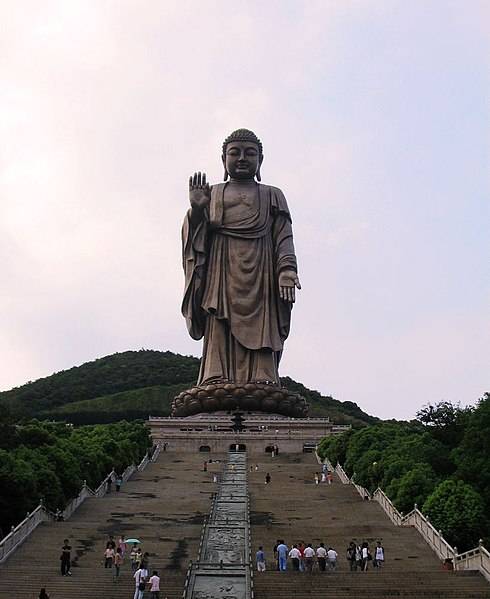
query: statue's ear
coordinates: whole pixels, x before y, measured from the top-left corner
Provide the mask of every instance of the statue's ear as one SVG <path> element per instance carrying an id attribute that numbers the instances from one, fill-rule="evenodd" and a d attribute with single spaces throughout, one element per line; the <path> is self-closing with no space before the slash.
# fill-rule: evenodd
<path id="1" fill-rule="evenodd" d="M 226 167 L 225 157 L 223 153 L 222 158 L 222 160 L 224 168 L 224 176 L 223 180 L 226 181 L 228 180 L 228 177 L 229 175 L 227 170 Z"/>
<path id="2" fill-rule="evenodd" d="M 260 171 L 263 159 L 263 155 L 262 154 L 259 161 L 259 165 L 256 174 L 257 181 L 261 182 L 261 175 Z"/>

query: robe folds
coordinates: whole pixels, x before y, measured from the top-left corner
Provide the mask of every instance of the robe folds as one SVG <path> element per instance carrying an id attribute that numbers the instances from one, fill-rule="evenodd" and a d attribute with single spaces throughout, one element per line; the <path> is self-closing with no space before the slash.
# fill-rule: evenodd
<path id="1" fill-rule="evenodd" d="M 229 381 L 241 383 L 266 381 L 279 383 L 278 366 L 280 356 L 290 328 L 291 305 L 279 298 L 278 276 L 283 269 L 297 271 L 292 232 L 291 218 L 285 197 L 280 189 L 257 183 L 256 199 L 228 209 L 223 198 L 227 182 L 212 186 L 210 205 L 204 212 L 202 221 L 192 225 L 189 209 L 184 221 L 182 233 L 185 288 L 182 309 L 191 337 L 197 340 L 204 337 L 203 355 L 198 383 Z"/>

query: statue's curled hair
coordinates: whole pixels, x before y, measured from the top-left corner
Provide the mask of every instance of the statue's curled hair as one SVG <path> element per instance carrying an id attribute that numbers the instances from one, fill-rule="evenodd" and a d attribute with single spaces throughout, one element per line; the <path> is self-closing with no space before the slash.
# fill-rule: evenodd
<path id="1" fill-rule="evenodd" d="M 226 145 L 234 141 L 246 141 L 256 143 L 259 149 L 259 154 L 262 155 L 263 153 L 263 147 L 261 142 L 259 138 L 252 131 L 247 129 L 242 128 L 234 131 L 227 137 L 223 143 L 222 149 L 223 155 L 226 153 Z"/>

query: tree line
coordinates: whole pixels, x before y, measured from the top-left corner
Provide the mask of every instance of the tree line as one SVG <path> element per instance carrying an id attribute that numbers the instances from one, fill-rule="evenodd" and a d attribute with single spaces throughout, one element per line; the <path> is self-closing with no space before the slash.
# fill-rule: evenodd
<path id="1" fill-rule="evenodd" d="M 65 423 L 32 420 L 21 424 L 15 424 L 4 409 L 0 414 L 0 528 L 4 535 L 38 505 L 41 498 L 49 510 L 63 509 L 67 503 L 79 493 L 84 481 L 94 490 L 113 467 L 119 474 L 132 463 L 138 463 L 144 456 L 151 444 L 148 431 L 142 422 L 120 422 L 115 424 L 74 427 Z"/>
<path id="2" fill-rule="evenodd" d="M 482 536 L 487 546 L 490 546 L 490 393 L 485 393 L 476 406 L 463 408 L 446 402 L 426 406 L 418 412 L 416 420 L 409 422 L 386 421 L 356 431 L 352 430 L 340 436 L 324 438 L 318 448 L 319 455 L 341 464 L 349 476 L 354 476 L 355 481 L 372 492 L 379 486 L 387 494 L 399 511 L 406 514 L 413 509 L 415 502 L 437 530 L 441 530 L 450 544 L 462 551 L 475 547 Z"/>

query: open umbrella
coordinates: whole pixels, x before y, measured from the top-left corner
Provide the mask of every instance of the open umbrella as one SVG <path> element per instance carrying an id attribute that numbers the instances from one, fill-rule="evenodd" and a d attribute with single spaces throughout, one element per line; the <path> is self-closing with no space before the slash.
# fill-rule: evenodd
<path id="1" fill-rule="evenodd" d="M 125 539 L 126 544 L 127 543 L 139 544 L 142 542 L 138 539 L 134 538 L 128 538 L 130 539 Z"/>

